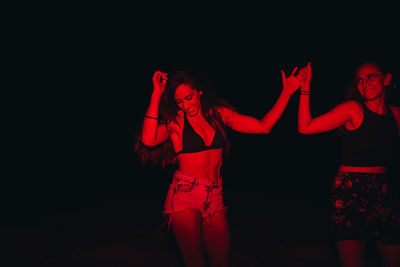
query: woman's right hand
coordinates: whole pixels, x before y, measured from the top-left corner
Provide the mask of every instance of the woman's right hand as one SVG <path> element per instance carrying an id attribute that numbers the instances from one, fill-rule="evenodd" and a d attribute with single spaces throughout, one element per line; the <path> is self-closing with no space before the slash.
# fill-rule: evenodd
<path id="1" fill-rule="evenodd" d="M 299 81 L 296 75 L 295 74 L 298 68 L 296 67 L 295 67 L 292 72 L 290 76 L 287 79 L 285 73 L 283 70 L 281 70 L 282 78 L 283 89 L 282 92 L 291 96 L 299 87 L 300 86 Z"/>
<path id="2" fill-rule="evenodd" d="M 155 71 L 155 72 L 152 79 L 153 81 L 153 92 L 161 94 L 164 92 L 167 79 L 167 73 L 166 73 L 159 71 Z"/>

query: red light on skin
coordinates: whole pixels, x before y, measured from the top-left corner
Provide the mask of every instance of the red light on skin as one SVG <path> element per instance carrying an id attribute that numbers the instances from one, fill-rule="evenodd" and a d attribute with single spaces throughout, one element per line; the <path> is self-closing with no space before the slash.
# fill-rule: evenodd
<path id="1" fill-rule="evenodd" d="M 201 109 L 200 95 L 203 93 L 191 88 L 191 86 L 185 84 L 181 84 L 176 88 L 175 95 L 175 100 L 180 109 L 182 109 L 186 114 L 190 116 L 194 116 L 198 114 Z"/>
<path id="2" fill-rule="evenodd" d="M 358 70 L 356 79 L 357 87 L 362 97 L 369 101 L 376 99 L 384 94 L 385 90 L 384 91 L 385 86 L 389 85 L 391 78 L 390 74 L 385 75 L 375 66 L 371 64 L 364 65 Z"/>

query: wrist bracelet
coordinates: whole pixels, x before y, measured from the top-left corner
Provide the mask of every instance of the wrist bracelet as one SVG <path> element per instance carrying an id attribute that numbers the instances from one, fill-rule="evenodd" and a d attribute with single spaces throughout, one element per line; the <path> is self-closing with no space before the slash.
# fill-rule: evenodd
<path id="1" fill-rule="evenodd" d="M 311 91 L 309 90 L 305 91 L 307 90 L 303 91 L 300 91 L 300 94 L 305 95 L 310 95 Z"/>
<path id="2" fill-rule="evenodd" d="M 156 117 L 154 117 L 146 115 L 143 117 L 152 119 L 157 120 L 159 119 Z"/>

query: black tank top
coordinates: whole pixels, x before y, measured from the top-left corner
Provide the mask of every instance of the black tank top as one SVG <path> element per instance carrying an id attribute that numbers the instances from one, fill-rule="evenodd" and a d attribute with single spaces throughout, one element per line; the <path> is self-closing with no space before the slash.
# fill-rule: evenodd
<path id="1" fill-rule="evenodd" d="M 183 153 L 193 153 L 213 149 L 223 148 L 225 143 L 225 139 L 220 129 L 215 129 L 215 133 L 211 145 L 207 146 L 202 138 L 199 134 L 195 132 L 188 120 L 185 113 L 184 118 L 184 126 L 182 136 L 182 145 L 183 149 L 175 154 Z"/>
<path id="2" fill-rule="evenodd" d="M 389 107 L 387 114 L 380 115 L 373 112 L 362 103 L 363 111 L 364 115 L 363 120 L 359 128 L 353 131 L 345 130 L 342 136 L 342 164 L 349 166 L 358 166 L 362 167 L 379 166 L 387 166 L 391 161 L 398 149 L 399 141 L 398 127 L 394 115 Z"/>

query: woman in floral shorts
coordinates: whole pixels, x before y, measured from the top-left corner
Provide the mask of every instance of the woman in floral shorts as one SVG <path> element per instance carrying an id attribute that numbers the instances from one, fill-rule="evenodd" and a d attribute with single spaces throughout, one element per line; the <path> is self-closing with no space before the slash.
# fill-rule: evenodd
<path id="1" fill-rule="evenodd" d="M 341 265 L 354 267 L 363 266 L 366 241 L 372 239 L 376 240 L 385 266 L 400 266 L 400 218 L 395 195 L 389 188 L 387 169 L 395 160 L 395 154 L 399 152 L 400 116 L 400 107 L 388 105 L 386 101 L 387 89 L 391 82 L 392 75 L 380 65 L 373 62 L 367 62 L 358 67 L 354 77 L 354 85 L 349 91 L 348 100 L 338 105 L 328 112 L 316 118 L 311 118 L 310 103 L 311 64 L 300 70 L 299 80 L 301 84 L 299 110 L 299 132 L 305 134 L 321 133 L 339 128 L 342 133 L 342 155 L 341 164 L 331 192 L 331 223 L 339 254 Z"/>
<path id="2" fill-rule="evenodd" d="M 397 199 L 388 185 L 387 175 L 384 173 L 370 174 L 372 173 L 339 172 L 334 181 L 331 196 L 331 226 L 337 240 L 364 240 L 375 239 L 386 244 L 395 244 L 399 242 L 400 228 L 400 215 L 398 211 Z"/>

